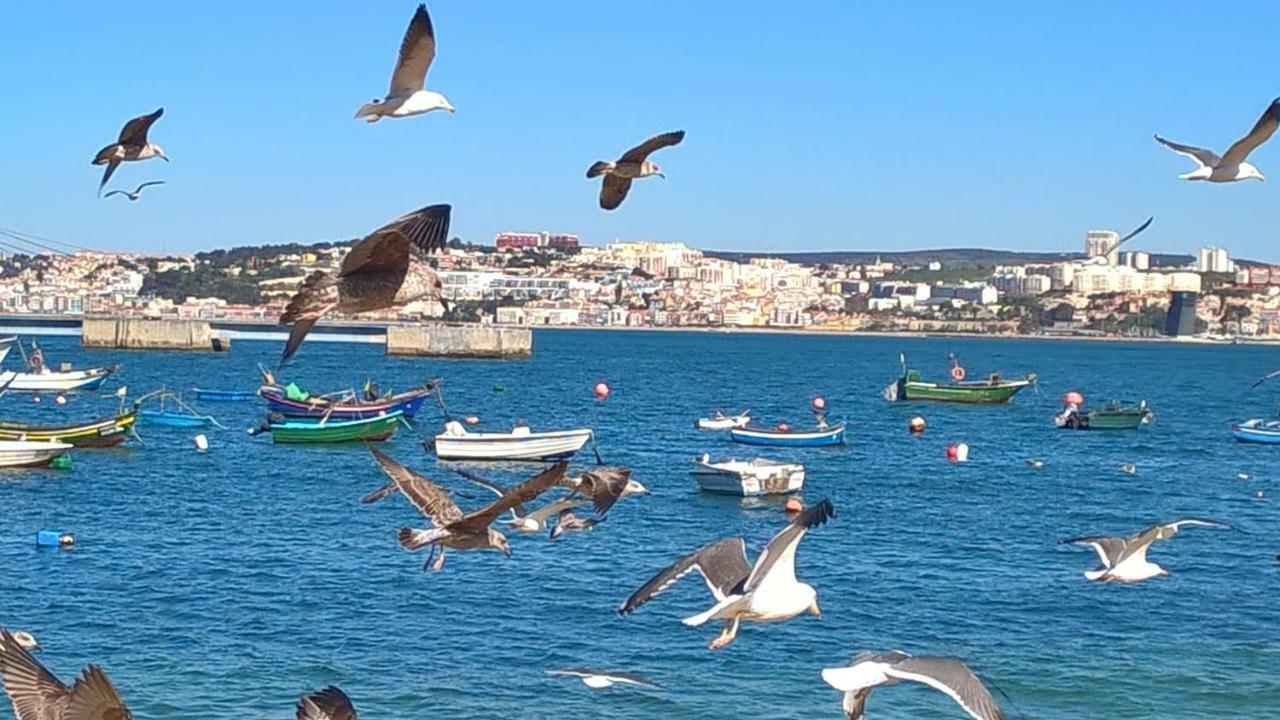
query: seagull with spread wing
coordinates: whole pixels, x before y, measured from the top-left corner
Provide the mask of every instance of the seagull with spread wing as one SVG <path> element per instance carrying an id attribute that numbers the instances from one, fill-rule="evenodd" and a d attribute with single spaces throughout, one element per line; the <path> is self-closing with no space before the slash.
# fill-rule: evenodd
<path id="1" fill-rule="evenodd" d="M 375 99 L 361 107 L 355 114 L 355 118 L 366 117 L 368 123 L 374 123 L 384 117 L 401 118 L 441 109 L 452 113 L 456 109 L 443 95 L 425 89 L 426 75 L 436 53 L 436 44 L 433 26 L 425 5 L 421 3 L 416 10 L 403 39 L 391 80 L 388 95 L 382 99 Z"/>
<path id="2" fill-rule="evenodd" d="M 296 708 L 296 720 L 358 720 L 358 716 L 348 696 L 340 689 L 335 686 L 329 686 L 322 690 L 303 696 L 299 701 Z"/>
<path id="3" fill-rule="evenodd" d="M 114 190 L 104 194 L 104 198 L 116 195 L 122 195 L 128 198 L 129 202 L 135 202 L 140 199 L 143 190 L 149 186 L 161 185 L 165 183 L 163 180 L 151 181 L 142 183 L 136 187 L 134 191 Z"/>
<path id="4" fill-rule="evenodd" d="M 844 693 L 842 706 L 848 720 L 860 720 L 864 717 L 865 705 L 873 689 L 906 681 L 921 683 L 949 695 L 973 720 L 1005 720 L 1005 715 L 984 683 L 961 661 L 946 657 L 914 657 L 904 652 L 896 650 L 882 653 L 863 652 L 855 656 L 846 667 L 822 669 L 822 678 L 832 687 Z"/>
<path id="5" fill-rule="evenodd" d="M 590 518 L 581 518 L 574 514 L 571 508 L 565 508 L 559 512 L 556 523 L 549 534 L 549 539 L 553 541 L 565 534 L 590 530 L 603 521 L 604 517 Z"/>
<path id="6" fill-rule="evenodd" d="M 1238 140 L 1221 156 L 1207 149 L 1175 143 L 1155 134 L 1156 140 L 1176 153 L 1189 157 L 1198 165 L 1196 170 L 1177 176 L 1181 179 L 1192 181 L 1202 180 L 1219 183 L 1255 179 L 1265 182 L 1265 176 L 1253 165 L 1245 161 L 1251 152 L 1271 138 L 1280 124 L 1280 98 L 1275 98 L 1248 134 Z"/>
<path id="7" fill-rule="evenodd" d="M 390 477 L 395 486 L 432 524 L 432 529 L 400 528 L 397 537 L 402 547 L 410 552 L 429 547 L 430 553 L 423 567 L 439 571 L 443 566 L 446 549 L 465 550 L 497 550 L 510 557 L 512 551 L 504 534 L 490 527 L 493 522 L 518 504 L 530 502 L 555 485 L 564 473 L 568 463 L 563 461 L 512 489 L 497 501 L 465 515 L 443 489 L 425 477 L 407 468 L 376 448 L 369 448 L 384 472 Z M 385 485 L 362 499 L 363 504 L 374 502 L 390 494 L 391 490 Z"/>
<path id="8" fill-rule="evenodd" d="M 650 689 L 661 689 L 660 685 L 642 676 L 632 673 L 601 670 L 587 667 L 574 667 L 570 668 L 548 670 L 548 675 L 575 677 L 580 679 L 587 686 L 594 689 L 601 689 L 611 687 L 617 684 L 624 684 L 637 686 Z"/>
<path id="9" fill-rule="evenodd" d="M 443 287 L 435 271 L 417 256 L 440 250 L 446 246 L 451 215 L 451 205 L 436 204 L 411 212 L 374 231 L 354 245 L 344 258 L 337 274 L 317 270 L 304 279 L 302 286 L 289 302 L 279 320 L 280 325 L 293 325 L 280 362 L 282 366 L 296 351 L 309 331 L 321 317 L 333 310 L 344 313 L 358 313 L 405 305 L 418 300 L 430 298 L 444 304 Z"/>
<path id="10" fill-rule="evenodd" d="M 602 465 L 583 472 L 577 477 L 566 477 L 558 483 L 573 490 L 569 497 L 582 494 L 590 498 L 598 516 L 603 517 L 620 498 L 651 494 L 649 490 L 642 484 L 631 478 L 632 470 L 626 467 Z"/>
<path id="11" fill-rule="evenodd" d="M 504 522 L 519 532 L 529 534 L 541 532 L 546 529 L 548 519 L 567 510 L 572 510 L 585 505 L 587 501 L 568 498 L 562 498 L 550 502 L 531 512 L 526 512 L 522 505 L 515 505 L 510 510 L 511 517 Z M 492 492 L 500 498 L 506 495 L 512 490 L 508 487 L 465 469 L 454 467 L 454 472 L 471 482 Z"/>
<path id="12" fill-rule="evenodd" d="M 649 155 L 660 149 L 680 144 L 686 133 L 682 130 L 658 135 L 627 151 L 616 162 L 598 161 L 591 165 L 586 174 L 588 179 L 604 175 L 599 201 L 601 208 L 607 210 L 617 209 L 626 197 L 634 179 L 652 176 L 665 177 L 660 167 L 648 159 Z"/>
<path id="13" fill-rule="evenodd" d="M 1172 522 L 1154 525 L 1128 537 L 1088 536 L 1064 540 L 1061 544 L 1088 545 L 1098 553 L 1101 563 L 1096 569 L 1083 573 L 1088 580 L 1106 582 L 1135 583 L 1154 577 L 1169 575 L 1168 571 L 1158 565 L 1148 561 L 1146 556 L 1149 548 L 1154 542 L 1167 540 L 1173 537 L 1185 526 L 1199 526 L 1232 529 L 1229 525 L 1212 520 L 1184 518 Z"/>
<path id="14" fill-rule="evenodd" d="M 139 161 L 155 157 L 159 157 L 168 163 L 169 159 L 159 145 L 149 142 L 147 137 L 149 129 L 164 113 L 164 109 L 160 108 L 150 114 L 141 116 L 129 120 L 122 129 L 117 142 L 103 148 L 95 156 L 92 165 L 107 165 L 98 189 L 99 197 L 103 188 L 121 163 L 128 161 Z"/>
<path id="15" fill-rule="evenodd" d="M 802 512 L 769 542 L 752 566 L 747 560 L 744 540 L 740 538 L 725 539 L 709 545 L 681 558 L 655 575 L 621 605 L 618 612 L 624 616 L 661 594 L 681 578 L 695 570 L 701 575 L 716 601 L 715 605 L 707 611 L 683 620 L 686 625 L 699 626 L 713 619 L 724 621 L 724 631 L 707 647 L 712 650 L 723 648 L 735 639 L 742 621 L 770 623 L 788 620 L 806 612 L 821 618 L 816 591 L 812 586 L 797 581 L 795 574 L 795 556 L 798 545 L 811 528 L 819 526 L 836 514 L 831 502 L 825 499 Z"/>
<path id="16" fill-rule="evenodd" d="M 89 665 L 71 687 L 66 686 L 28 652 L 12 633 L 0 628 L 0 673 L 3 677 L 3 686 L 12 704 L 15 720 L 132 720 L 132 714 L 103 670 L 98 665 Z"/>

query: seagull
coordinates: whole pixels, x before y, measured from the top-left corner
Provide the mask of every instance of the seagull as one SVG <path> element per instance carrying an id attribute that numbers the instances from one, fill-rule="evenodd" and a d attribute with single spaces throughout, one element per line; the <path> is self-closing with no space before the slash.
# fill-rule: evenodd
<path id="1" fill-rule="evenodd" d="M 104 197 L 110 197 L 114 195 L 125 195 L 131 202 L 135 202 L 140 199 L 142 191 L 145 187 L 164 184 L 165 181 L 160 180 L 158 181 L 150 181 L 142 183 L 132 192 L 120 190 L 114 190 L 106 193 Z"/>
<path id="2" fill-rule="evenodd" d="M 1232 529 L 1230 525 L 1210 520 L 1185 518 L 1171 522 L 1152 526 L 1126 538 L 1102 536 L 1087 536 L 1064 540 L 1061 544 L 1077 544 L 1092 546 L 1101 558 L 1101 566 L 1083 574 L 1087 579 L 1095 581 L 1130 583 L 1139 582 L 1153 577 L 1168 575 L 1168 571 L 1146 559 L 1148 549 L 1152 543 L 1169 539 L 1176 535 L 1182 526 L 1199 526 Z"/>
<path id="3" fill-rule="evenodd" d="M 599 201 L 600 207 L 606 210 L 616 209 L 626 197 L 633 179 L 656 175 L 665 179 L 665 175 L 657 164 L 647 159 L 650 154 L 660 149 L 680 144 L 686 133 L 682 130 L 658 135 L 627 151 L 615 162 L 599 161 L 592 164 L 585 175 L 589 179 L 604 175 Z"/>
<path id="4" fill-rule="evenodd" d="M 400 492 L 433 523 L 433 529 L 400 528 L 397 537 L 402 547 L 411 552 L 430 546 L 430 552 L 423 569 L 429 567 L 438 572 L 444 564 L 445 549 L 468 550 L 494 549 L 510 557 L 511 551 L 506 536 L 490 527 L 491 523 L 517 504 L 531 501 L 551 487 L 563 476 L 568 463 L 563 461 L 515 488 L 498 500 L 480 509 L 464 515 L 444 490 L 423 476 L 407 468 L 377 449 L 370 447 L 372 454 Z M 377 501 L 394 491 L 387 485 L 361 499 L 366 504 Z"/>
<path id="5" fill-rule="evenodd" d="M 513 506 L 510 511 L 511 517 L 506 523 L 521 533 L 539 533 L 546 529 L 546 522 L 550 517 L 559 515 L 563 510 L 569 510 L 586 505 L 585 501 L 563 498 L 549 503 L 527 514 L 521 505 Z M 500 498 L 510 492 L 510 488 L 461 468 L 453 468 L 456 473 L 468 480 L 495 493 Z"/>
<path id="6" fill-rule="evenodd" d="M 713 619 L 724 620 L 724 630 L 707 648 L 713 650 L 724 648 L 735 639 L 742 621 L 768 623 L 789 620 L 807 611 L 815 617 L 822 617 L 815 589 L 807 584 L 798 582 L 795 576 L 795 556 L 797 547 L 809 529 L 819 526 L 836 513 L 829 500 L 825 499 L 801 513 L 787 526 L 770 540 L 753 565 L 747 562 L 744 539 L 738 538 L 723 539 L 683 557 L 658 573 L 626 600 L 617 611 L 621 615 L 626 615 L 665 591 L 678 580 L 694 570 L 701 574 L 717 603 L 709 610 L 683 620 L 687 626 L 699 626 Z"/>
<path id="7" fill-rule="evenodd" d="M 857 720 L 863 718 L 867 699 L 874 688 L 904 681 L 919 682 L 942 692 L 955 700 L 974 720 L 1002 720 L 1006 717 L 985 685 L 965 664 L 955 658 L 922 656 L 915 657 L 898 650 L 881 653 L 864 652 L 855 656 L 847 666 L 822 670 L 822 678 L 832 687 L 845 693 L 842 706 L 848 719 Z"/>
<path id="8" fill-rule="evenodd" d="M 554 541 L 563 534 L 590 530 L 596 525 L 602 522 L 604 518 L 578 518 L 570 508 L 565 508 L 558 513 L 556 526 L 550 531 L 549 538 Z"/>
<path id="9" fill-rule="evenodd" d="M 1132 475 L 1136 474 L 1137 470 L 1136 464 L 1129 462 L 1125 462 L 1120 464 L 1120 468 L 1124 473 Z"/>
<path id="10" fill-rule="evenodd" d="M 1266 374 L 1252 385 L 1251 390 L 1275 378 L 1280 377 L 1280 369 L 1279 369 Z"/>
<path id="11" fill-rule="evenodd" d="M 355 114 L 355 118 L 368 117 L 367 122 L 374 123 L 384 117 L 398 118 L 421 114 L 440 109 L 453 113 L 456 109 L 443 95 L 425 89 L 426 75 L 436 53 L 436 45 L 433 27 L 425 5 L 420 3 L 403 38 L 387 97 L 381 100 L 375 99 L 363 105 Z"/>
<path id="12" fill-rule="evenodd" d="M 1035 469 L 1043 469 L 1046 463 L 1043 459 L 1033 458 L 1026 461 L 1029 466 Z"/>
<path id="13" fill-rule="evenodd" d="M 584 471 L 578 478 L 564 478 L 560 484 L 573 490 L 572 495 L 583 494 L 590 497 L 598 516 L 603 517 L 618 500 L 625 497 L 651 494 L 643 484 L 631 479 L 632 470 L 626 467 L 600 466 L 588 471 Z"/>
<path id="14" fill-rule="evenodd" d="M 117 142 L 107 146 L 99 151 L 92 162 L 93 165 L 107 165 L 98 189 L 100 197 L 102 190 L 121 162 L 145 160 L 154 157 L 159 157 L 167 162 L 169 160 L 160 146 L 148 141 L 147 134 L 151 125 L 163 115 L 164 109 L 160 108 L 152 113 L 131 119 L 122 128 Z"/>
<path id="15" fill-rule="evenodd" d="M 294 324 L 280 362 L 281 366 L 295 353 L 309 331 L 319 319 L 332 310 L 345 313 L 367 312 L 406 304 L 425 298 L 432 298 L 444 304 L 442 284 L 433 269 L 413 255 L 441 250 L 446 244 L 451 215 L 451 205 L 439 204 L 425 207 L 395 219 L 357 242 L 346 255 L 336 275 L 318 270 L 306 278 L 298 292 L 292 297 L 279 320 L 280 325 Z"/>
<path id="16" fill-rule="evenodd" d="M 42 650 L 43 648 L 31 633 L 19 630 L 11 633 L 14 642 L 21 648 L 28 650 Z M 0 643 L 0 653 L 4 653 L 4 646 Z"/>
<path id="17" fill-rule="evenodd" d="M 1237 474 L 1237 478 L 1242 481 L 1247 481 L 1251 479 L 1251 475 L 1247 473 L 1242 472 Z"/>
<path id="18" fill-rule="evenodd" d="M 24 648 L 15 635 L 0 628 L 0 666 L 3 670 L 3 686 L 12 703 L 15 720 L 126 720 L 132 720 L 132 714 L 103 670 L 98 665 L 88 665 L 70 689 L 57 679 Z"/>
<path id="19" fill-rule="evenodd" d="M 1211 182 L 1231 182 L 1249 179 L 1265 180 L 1265 176 L 1253 165 L 1244 161 L 1248 155 L 1272 136 L 1280 123 L 1280 98 L 1275 98 L 1249 133 L 1234 143 L 1222 157 L 1207 149 L 1175 143 L 1155 135 L 1156 140 L 1175 152 L 1191 158 L 1198 166 L 1196 170 L 1180 175 L 1180 179 L 1191 181 L 1204 180 Z"/>
<path id="20" fill-rule="evenodd" d="M 348 696 L 340 689 L 332 685 L 320 691 L 303 696 L 298 702 L 296 710 L 296 720 L 357 720 L 358 716 Z"/>
<path id="21" fill-rule="evenodd" d="M 548 674 L 555 676 L 567 676 L 580 678 L 584 684 L 594 689 L 601 689 L 611 687 L 616 684 L 628 684 L 653 689 L 661 689 L 661 685 L 639 675 L 631 673 L 607 671 L 584 667 L 569 668 L 548 670 Z"/>

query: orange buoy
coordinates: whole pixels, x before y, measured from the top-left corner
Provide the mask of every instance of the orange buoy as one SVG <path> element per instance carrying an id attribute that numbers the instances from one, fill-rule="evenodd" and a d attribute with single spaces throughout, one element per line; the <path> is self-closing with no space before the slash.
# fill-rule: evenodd
<path id="1" fill-rule="evenodd" d="M 924 432 L 926 428 L 926 422 L 924 418 L 920 416 L 914 416 L 909 421 L 908 427 L 911 434 L 920 434 Z"/>
<path id="2" fill-rule="evenodd" d="M 789 431 L 789 424 L 785 422 L 781 422 L 777 424 L 776 429 L 783 432 Z"/>
<path id="3" fill-rule="evenodd" d="M 795 497 L 791 497 L 786 500 L 784 507 L 786 512 L 790 514 L 798 513 L 802 511 L 804 506 L 800 499 Z"/>
<path id="4" fill-rule="evenodd" d="M 950 374 L 953 380 L 957 382 L 963 381 L 966 376 L 966 372 L 963 366 L 957 364 L 951 369 Z"/>
<path id="5" fill-rule="evenodd" d="M 470 415 L 465 418 L 466 425 L 477 425 L 480 421 L 479 417 L 475 415 Z"/>
<path id="6" fill-rule="evenodd" d="M 597 398 L 602 400 L 607 398 L 611 392 L 610 386 L 605 381 L 599 381 L 594 387 L 594 393 Z"/>

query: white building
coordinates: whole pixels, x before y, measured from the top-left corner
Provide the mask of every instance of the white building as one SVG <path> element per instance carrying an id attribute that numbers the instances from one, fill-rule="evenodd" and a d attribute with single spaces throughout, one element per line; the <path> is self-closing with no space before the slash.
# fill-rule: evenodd
<path id="1" fill-rule="evenodd" d="M 1117 265 L 1118 257 L 1119 234 L 1109 230 L 1091 230 L 1086 233 L 1085 248 L 1086 254 L 1089 258 L 1098 257 L 1105 257 L 1108 264 Z"/>
<path id="2" fill-rule="evenodd" d="M 1122 264 L 1128 267 L 1141 271 L 1145 271 L 1150 269 L 1150 254 L 1143 251 L 1130 251 L 1122 254 Z"/>
<path id="3" fill-rule="evenodd" d="M 1203 272 L 1223 273 L 1235 271 L 1235 264 L 1231 261 L 1227 249 L 1208 246 L 1200 248 L 1197 254 L 1196 271 Z"/>

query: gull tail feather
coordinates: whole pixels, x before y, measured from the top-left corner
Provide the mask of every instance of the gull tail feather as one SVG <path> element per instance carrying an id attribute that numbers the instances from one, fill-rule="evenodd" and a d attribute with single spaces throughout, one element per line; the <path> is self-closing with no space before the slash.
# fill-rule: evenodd
<path id="1" fill-rule="evenodd" d="M 397 538 L 401 546 L 406 550 L 411 552 L 416 551 L 431 544 L 440 537 L 440 532 L 436 531 L 403 527 L 398 531 Z"/>
<path id="2" fill-rule="evenodd" d="M 863 668 L 854 666 L 848 667 L 825 668 L 821 672 L 822 679 L 833 688 L 842 692 L 847 692 L 860 689 L 866 686 L 865 680 L 866 672 Z"/>
<path id="3" fill-rule="evenodd" d="M 718 614 L 732 606 L 743 599 L 743 595 L 730 595 L 705 612 L 683 619 L 682 623 L 688 626 L 694 627 L 699 626 L 715 618 Z"/>
<path id="4" fill-rule="evenodd" d="M 586 176 L 589 179 L 597 177 L 606 173 L 614 168 L 615 164 L 611 162 L 601 161 L 596 161 L 588 170 Z"/>
<path id="5" fill-rule="evenodd" d="M 113 159 L 107 162 L 107 166 L 98 188 L 98 196 L 102 197 L 102 191 L 120 164 L 119 160 Z"/>

